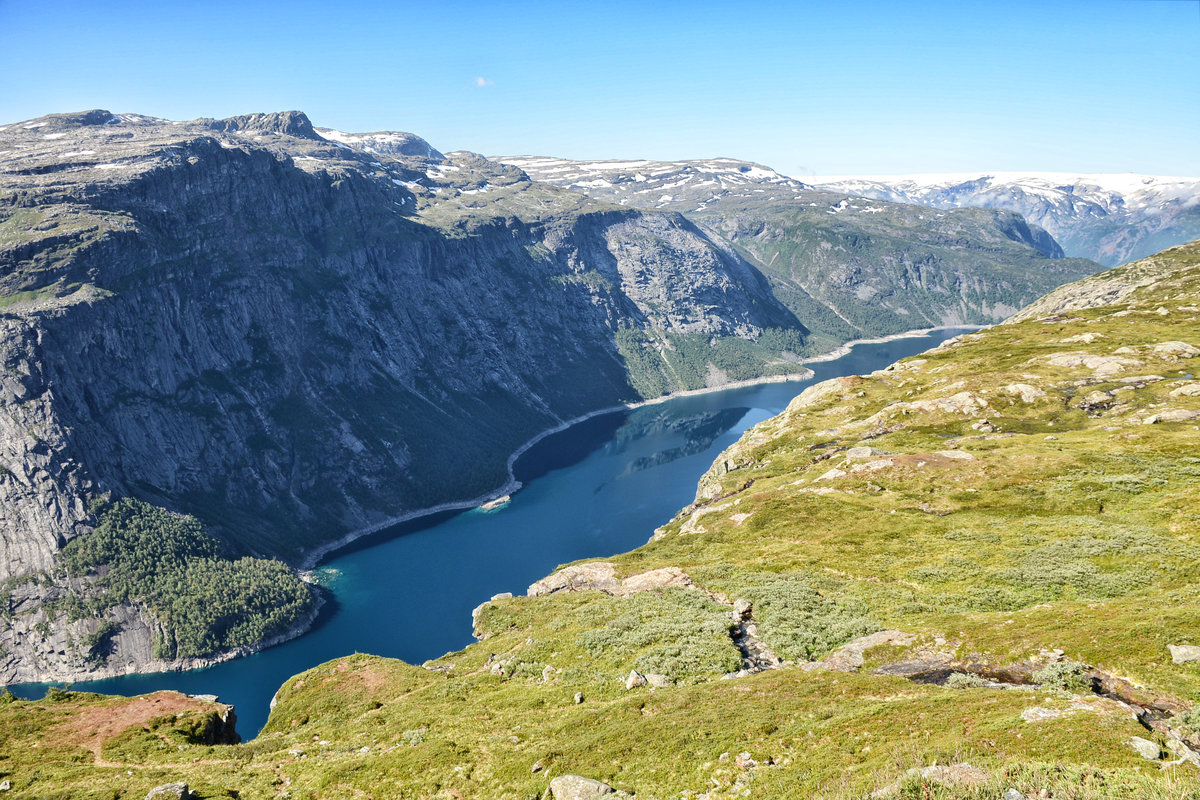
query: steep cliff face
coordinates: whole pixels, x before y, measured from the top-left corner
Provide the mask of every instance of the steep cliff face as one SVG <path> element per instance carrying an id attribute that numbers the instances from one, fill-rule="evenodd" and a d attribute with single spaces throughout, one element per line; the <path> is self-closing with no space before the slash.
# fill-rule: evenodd
<path id="1" fill-rule="evenodd" d="M 853 331 L 860 335 L 886 335 L 919 327 L 996 322 L 1060 284 L 1093 272 L 1098 266 L 1086 260 L 1063 258 L 1061 249 L 1049 234 L 1010 212 L 971 208 L 939 212 L 917 206 L 885 203 L 811 191 L 805 201 L 775 204 L 726 202 L 695 215 L 699 221 L 730 241 L 770 277 L 778 295 L 804 320 L 823 319 L 820 330 L 834 339 Z M 808 309 L 823 309 L 823 318 Z"/>
<path id="2" fill-rule="evenodd" d="M 0 131 L 0 289 L 3 293 L 1 455 L 8 470 L 0 480 L 0 580 L 53 572 L 59 548 L 93 524 L 86 503 L 103 492 L 198 515 L 239 554 L 263 554 L 295 561 L 313 546 L 418 507 L 481 495 L 505 483 L 507 453 L 545 427 L 593 409 L 703 382 L 669 368 L 678 335 L 716 349 L 728 337 L 746 344 L 744 370 L 756 375 L 797 370 L 783 352 L 757 344 L 764 333 L 783 329 L 799 342 L 805 329 L 772 295 L 761 273 L 682 217 L 603 206 L 469 154 L 442 155 L 407 138 L 394 154 L 321 138 L 303 115 L 293 113 L 181 124 L 93 112 L 44 118 Z M 29 616 L 11 630 L 59 623 Z M 28 643 L 9 637 L 10 651 L 29 652 Z"/>

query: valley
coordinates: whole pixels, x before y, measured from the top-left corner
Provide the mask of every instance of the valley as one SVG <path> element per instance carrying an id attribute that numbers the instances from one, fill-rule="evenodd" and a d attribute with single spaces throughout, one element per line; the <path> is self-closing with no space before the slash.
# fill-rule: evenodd
<path id="1" fill-rule="evenodd" d="M 443 153 L 412 133 L 319 130 L 299 111 L 180 122 L 95 110 L 5 125 L 0 136 L 0 285 L 4 392 L 0 399 L 0 574 L 8 611 L 0 625 L 0 679 L 10 682 L 84 679 L 203 666 L 297 634 L 317 615 L 319 598 L 295 570 L 338 543 L 424 509 L 504 492 L 509 454 L 538 433 L 601 408 L 747 380 L 804 375 L 803 360 L 854 340 L 928 327 L 993 323 L 1062 282 L 1096 271 L 1094 262 L 1061 258 L 1053 239 L 1008 213 L 968 209 L 937 220 L 921 207 L 885 204 L 873 215 L 849 197 L 818 192 L 776 203 L 730 196 L 708 216 L 630 207 L 537 180 L 517 167 L 466 152 Z M 735 174 L 771 183 L 773 172 L 736 167 Z M 221 592 L 234 587 L 246 604 L 226 603 Z"/>
<path id="2" fill-rule="evenodd" d="M 1197 399 L 1195 330 L 1200 309 L 1200 246 L 1192 243 L 1063 288 L 1004 324 L 954 337 L 932 349 L 863 375 L 836 377 L 808 387 L 778 415 L 758 422 L 716 457 L 689 502 L 645 544 L 624 554 L 566 565 L 515 597 L 496 596 L 474 614 L 477 643 L 419 666 L 359 653 L 296 674 L 280 689 L 263 733 L 242 746 L 212 742 L 220 705 L 151 719 L 145 702 L 62 691 L 37 702 L 8 699 L 0 708 L 10 782 L 51 797 L 182 782 L 203 796 L 351 797 L 376 791 L 395 796 L 525 797 L 600 782 L 597 792 L 649 797 L 811 796 L 1169 798 L 1194 794 L 1199 742 L 1195 526 Z M 65 733 L 78 714 L 124 714 L 143 721 L 85 747 Z"/>

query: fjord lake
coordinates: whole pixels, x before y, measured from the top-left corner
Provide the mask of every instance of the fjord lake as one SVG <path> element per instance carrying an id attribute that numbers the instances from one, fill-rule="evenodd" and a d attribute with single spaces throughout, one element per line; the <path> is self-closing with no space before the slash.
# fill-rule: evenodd
<path id="1" fill-rule="evenodd" d="M 258 653 L 199 670 L 138 675 L 72 684 L 74 690 L 129 695 L 169 689 L 191 694 L 213 694 L 236 707 L 238 732 L 248 740 L 265 725 L 272 695 L 289 677 L 325 661 L 357 652 L 397 658 L 416 664 L 465 647 L 471 642 L 471 609 L 496 593 L 519 594 L 563 563 L 624 552 L 638 547 L 694 498 L 697 481 L 723 449 L 734 443 L 747 428 L 778 413 L 808 385 L 834 377 L 871 372 L 974 328 L 938 330 L 888 341 L 859 343 L 838 358 L 808 364 L 815 374 L 809 380 L 762 384 L 685 396 L 633 409 L 598 415 L 538 441 L 514 463 L 514 475 L 525 485 L 498 509 L 445 512 L 400 524 L 333 552 L 314 572 L 328 599 L 315 628 L 296 639 Z M 46 693 L 44 683 L 10 686 L 19 697 L 36 698 Z"/>

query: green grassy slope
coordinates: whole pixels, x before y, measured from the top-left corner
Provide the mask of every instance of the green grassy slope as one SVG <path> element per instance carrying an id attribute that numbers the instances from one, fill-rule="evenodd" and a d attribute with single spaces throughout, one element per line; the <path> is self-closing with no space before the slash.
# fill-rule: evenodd
<path id="1" fill-rule="evenodd" d="M 360 654 L 309 669 L 282 686 L 265 732 L 241 746 L 197 744 L 150 714 L 98 740 L 79 735 L 76 715 L 137 703 L 82 695 L 0 705 L 0 770 L 19 797 L 139 797 L 159 782 L 185 780 L 204 797 L 524 798 L 541 796 L 554 775 L 594 777 L 641 798 L 808 797 L 997 798 L 1010 788 L 1028 798 L 1200 798 L 1200 769 L 1169 752 L 1199 745 L 1200 662 L 1174 663 L 1168 645 L 1200 645 L 1200 398 L 1200 242 L 1155 256 L 1152 281 L 1107 305 L 1053 312 L 972 334 L 868 376 L 838 379 L 807 389 L 784 413 L 749 430 L 701 479 L 698 499 L 638 550 L 567 573 L 598 588 L 492 601 L 477 616 L 478 644 L 421 667 Z M 735 640 L 747 629 L 729 613 L 752 603 L 750 633 L 779 658 L 779 667 L 721 681 L 744 662 Z M 666 676 L 660 687 L 624 685 L 633 669 Z M 1158 759 L 1137 755 L 1132 736 L 1159 746 Z"/>

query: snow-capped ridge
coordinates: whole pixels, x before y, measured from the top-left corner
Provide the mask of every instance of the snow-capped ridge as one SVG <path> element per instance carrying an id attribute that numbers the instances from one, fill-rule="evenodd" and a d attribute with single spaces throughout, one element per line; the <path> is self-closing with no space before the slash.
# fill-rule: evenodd
<path id="1" fill-rule="evenodd" d="M 547 156 L 521 155 L 493 157 L 496 161 L 520 168 L 535 180 L 550 183 L 614 202 L 632 206 L 693 210 L 727 198 L 748 198 L 769 188 L 781 190 L 783 196 L 792 197 L 796 193 L 811 189 L 808 185 L 760 164 L 726 157 L 673 161 L 637 160 L 573 160 Z"/>

